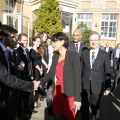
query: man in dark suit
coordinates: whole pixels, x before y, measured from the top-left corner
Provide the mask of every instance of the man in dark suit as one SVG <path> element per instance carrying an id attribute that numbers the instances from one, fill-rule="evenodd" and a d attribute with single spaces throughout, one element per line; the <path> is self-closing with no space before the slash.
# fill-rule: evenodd
<path id="1" fill-rule="evenodd" d="M 114 75 L 117 75 L 118 73 L 119 64 L 120 58 L 120 43 L 118 43 L 117 46 L 113 51 L 111 57 L 112 62 L 113 60 L 113 69 Z"/>
<path id="2" fill-rule="evenodd" d="M 75 29 L 77 30 L 74 30 L 73 35 L 73 42 L 72 40 L 69 44 L 69 50 L 72 51 L 77 52 L 78 53 L 80 58 L 81 58 L 81 54 L 84 50 L 88 48 L 85 44 L 81 42 L 82 37 L 82 33 L 79 29 Z"/>
<path id="3" fill-rule="evenodd" d="M 12 38 L 10 42 L 9 49 L 8 47 L 9 51 L 9 58 L 10 70 L 10 74 L 16 76 L 20 78 L 20 72 L 24 70 L 24 63 L 21 59 L 17 51 L 16 50 L 17 46 L 17 42 L 16 35 L 14 31 L 16 30 L 12 29 L 11 28 L 10 34 L 11 38 Z M 11 111 L 11 112 L 8 117 L 9 119 L 10 120 L 15 120 L 17 111 L 18 104 L 20 91 L 15 89 L 11 88 L 11 96 L 9 102 L 10 102 L 8 110 Z"/>
<path id="4" fill-rule="evenodd" d="M 113 51 L 112 46 L 111 48 L 109 43 L 106 43 L 106 48 L 105 46 L 104 50 L 109 53 L 110 58 L 111 60 L 112 49 Z"/>
<path id="5" fill-rule="evenodd" d="M 9 108 L 9 101 L 11 96 L 10 92 L 11 88 L 13 88 L 24 91 L 29 92 L 31 92 L 33 89 L 33 82 L 31 82 L 25 81 L 16 77 L 11 75 L 10 73 L 11 71 L 10 67 L 9 50 L 8 51 L 7 47 L 10 46 L 11 40 L 13 40 L 11 36 L 10 35 L 10 31 L 15 29 L 13 29 L 13 28 L 7 25 L 2 25 L 1 23 L 0 28 L 0 118 L 1 120 L 3 119 L 7 120 L 6 119 L 12 120 L 11 119 L 8 114 L 12 112 L 9 112 L 13 110 L 13 107 L 11 110 L 7 108 Z"/>
<path id="6" fill-rule="evenodd" d="M 89 37 L 89 40 L 91 49 L 85 50 L 82 54 L 81 58 L 82 70 L 82 83 L 83 91 L 82 96 L 83 100 L 82 113 L 82 120 L 98 120 L 99 118 L 99 103 L 102 93 L 105 95 L 108 95 L 110 91 L 111 84 L 110 67 L 110 61 L 109 54 L 103 50 L 102 51 L 99 47 L 100 45 L 100 41 L 99 34 L 96 32 L 92 32 Z M 92 116 L 90 119 L 89 114 L 89 104 L 91 108 L 91 112 Z"/>
<path id="7" fill-rule="evenodd" d="M 29 56 L 29 52 L 27 48 L 28 44 L 28 37 L 26 33 L 20 33 L 18 36 L 18 40 L 20 45 L 17 49 L 18 52 L 22 61 L 24 62 L 25 66 L 24 65 L 24 70 L 20 72 L 20 78 L 25 80 L 27 81 L 31 81 L 30 70 L 31 61 Z M 29 102 L 30 94 L 27 92 L 21 92 L 20 99 L 19 110 L 18 109 L 20 117 L 22 113 L 23 115 L 23 111 L 25 113 L 31 113 L 30 106 L 29 107 Z M 22 104 L 23 102 L 23 106 Z"/>
<path id="8" fill-rule="evenodd" d="M 12 117 L 9 117 L 9 112 L 10 114 L 12 110 L 13 111 L 13 108 L 11 108 L 11 110 L 7 108 L 9 108 L 9 105 L 7 101 L 5 100 L 9 98 L 7 97 L 3 97 L 7 95 L 5 94 L 9 95 L 5 92 L 5 89 L 9 87 L 9 88 L 13 88 L 19 90 L 28 92 L 32 92 L 35 88 L 36 91 L 38 85 L 35 83 L 33 85 L 33 82 L 23 80 L 14 76 L 13 76 L 9 73 L 4 65 L 0 65 L 0 91 L 1 89 L 0 93 L 1 91 L 0 96 L 0 119 L 2 120 L 6 120 L 10 119 L 8 120 L 14 120 L 10 118 Z"/>
<path id="9" fill-rule="evenodd" d="M 8 72 L 10 72 L 10 69 L 8 57 L 8 51 L 7 47 L 10 43 L 10 39 L 11 39 L 9 35 L 9 34 L 6 33 L 2 31 L 0 33 L 0 64 L 5 66 Z M 5 104 L 5 105 L 1 111 L 2 111 L 0 114 L 0 118 L 6 114 L 8 105 L 9 103 L 10 92 L 10 88 L 6 86 L 2 83 L 0 81 L 0 107 L 4 102 Z"/>

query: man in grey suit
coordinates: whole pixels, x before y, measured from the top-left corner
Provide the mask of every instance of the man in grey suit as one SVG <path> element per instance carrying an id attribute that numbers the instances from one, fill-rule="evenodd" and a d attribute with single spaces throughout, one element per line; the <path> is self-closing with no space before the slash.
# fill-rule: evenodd
<path id="1" fill-rule="evenodd" d="M 110 61 L 109 54 L 100 48 L 100 38 L 98 33 L 96 32 L 92 32 L 89 37 L 90 47 L 92 49 L 88 49 L 84 51 L 83 52 L 81 56 L 82 74 L 82 88 L 83 86 L 82 101 L 83 99 L 82 118 L 83 116 L 82 120 L 98 120 L 99 118 L 99 105 L 100 99 L 102 94 L 107 95 L 109 94 L 111 85 L 110 65 Z M 89 105 L 91 108 L 91 112 L 92 114 L 90 118 L 89 116 Z"/>
<path id="2" fill-rule="evenodd" d="M 106 43 L 106 48 L 105 46 L 104 50 L 109 53 L 109 54 L 111 60 L 111 55 L 113 50 L 112 47 L 111 48 L 109 43 Z"/>
<path id="3" fill-rule="evenodd" d="M 114 75 L 117 75 L 118 73 L 119 64 L 120 60 L 120 43 L 118 43 L 117 46 L 113 51 L 111 55 L 111 59 L 113 62 L 113 69 Z"/>
<path id="4" fill-rule="evenodd" d="M 72 40 L 69 44 L 69 50 L 72 51 L 77 52 L 78 53 L 80 58 L 81 58 L 81 55 L 82 51 L 88 48 L 85 44 L 81 42 L 82 37 L 82 33 L 79 29 L 75 29 L 77 30 L 74 30 L 73 35 L 73 42 Z"/>

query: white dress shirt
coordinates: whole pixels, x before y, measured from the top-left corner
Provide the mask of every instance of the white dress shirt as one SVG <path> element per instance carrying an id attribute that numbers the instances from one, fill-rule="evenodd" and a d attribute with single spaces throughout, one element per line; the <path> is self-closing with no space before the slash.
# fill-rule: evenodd
<path id="1" fill-rule="evenodd" d="M 106 47 L 106 50 L 104 51 L 108 52 L 109 51 L 109 47 Z"/>
<path id="2" fill-rule="evenodd" d="M 116 52 L 115 58 L 120 58 L 120 48 L 119 50 L 117 47 Z"/>
<path id="3" fill-rule="evenodd" d="M 24 53 L 22 54 L 26 55 L 27 58 L 27 55 L 26 48 L 22 46 L 19 46 L 23 49 Z"/>
<path id="4" fill-rule="evenodd" d="M 90 63 L 92 69 L 92 52 L 94 52 L 95 58 L 96 60 L 99 50 L 99 48 L 98 48 L 94 50 L 92 48 L 90 51 Z"/>

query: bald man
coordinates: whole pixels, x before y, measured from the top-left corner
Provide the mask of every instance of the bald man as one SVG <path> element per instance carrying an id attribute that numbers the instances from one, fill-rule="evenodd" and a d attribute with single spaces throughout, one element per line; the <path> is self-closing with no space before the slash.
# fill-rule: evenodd
<path id="1" fill-rule="evenodd" d="M 72 40 L 69 44 L 69 50 L 72 51 L 77 52 L 78 53 L 80 58 L 81 58 L 81 54 L 83 50 L 88 49 L 88 48 L 85 44 L 81 42 L 82 37 L 82 33 L 79 29 L 75 29 L 77 30 L 74 30 L 73 35 L 73 42 Z"/>

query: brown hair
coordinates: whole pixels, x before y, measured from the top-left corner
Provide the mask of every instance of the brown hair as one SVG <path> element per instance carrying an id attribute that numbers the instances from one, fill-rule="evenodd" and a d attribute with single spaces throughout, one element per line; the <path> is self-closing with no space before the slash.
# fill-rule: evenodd
<path id="1" fill-rule="evenodd" d="M 45 46 L 47 46 L 47 42 L 45 42 L 47 41 L 43 42 L 44 33 L 45 34 L 47 35 L 48 33 L 44 31 L 42 33 L 41 31 L 38 35 L 42 41 L 42 45 Z"/>
<path id="2" fill-rule="evenodd" d="M 29 36 L 25 33 L 20 33 L 18 36 L 18 41 L 21 41 L 22 37 L 23 36 L 27 37 Z"/>
<path id="3" fill-rule="evenodd" d="M 42 40 L 40 39 L 41 41 L 40 47 L 38 48 L 38 52 L 40 55 L 44 55 L 44 52 Z M 36 41 L 37 38 L 40 38 L 39 36 L 36 36 L 32 38 L 32 41 Z"/>

